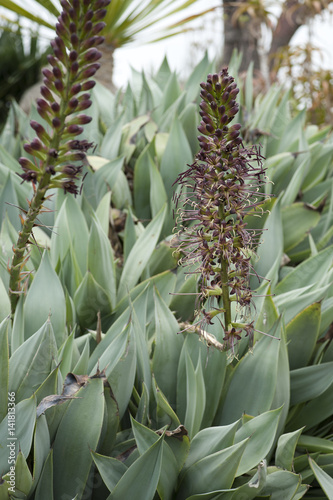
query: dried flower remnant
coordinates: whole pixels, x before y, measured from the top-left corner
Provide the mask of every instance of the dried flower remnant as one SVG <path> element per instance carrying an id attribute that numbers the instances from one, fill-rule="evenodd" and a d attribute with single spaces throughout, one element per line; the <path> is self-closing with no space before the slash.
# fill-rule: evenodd
<path id="1" fill-rule="evenodd" d="M 62 188 L 67 193 L 78 194 L 79 188 L 77 184 L 87 152 L 92 143 L 74 138 L 83 132 L 83 127 L 91 121 L 91 117 L 83 113 L 91 104 L 89 91 L 96 85 L 92 78 L 100 66 L 98 62 L 102 54 L 96 48 L 105 40 L 99 34 L 106 24 L 101 21 L 111 0 L 61 0 L 62 11 L 56 26 L 56 37 L 51 43 L 53 54 L 47 56 L 51 69 L 43 69 L 44 80 L 41 89 L 41 96 L 37 101 L 37 111 L 46 123 L 46 127 L 36 121 L 30 123 L 37 137 L 23 147 L 33 160 L 23 157 L 18 159 L 23 171 L 20 175 L 23 181 L 33 182 L 34 194 L 29 204 L 29 209 L 22 220 L 22 228 L 17 242 L 13 249 L 14 255 L 9 269 L 10 277 L 9 289 L 12 314 L 14 313 L 22 286 L 23 268 L 27 258 L 26 251 L 36 219 L 43 207 L 47 191 L 52 188 Z"/>
<path id="2" fill-rule="evenodd" d="M 254 329 L 253 322 L 248 320 L 251 306 L 252 294 L 249 284 L 249 276 L 254 272 L 250 262 L 252 252 L 259 242 L 261 231 L 248 229 L 244 218 L 258 209 L 266 199 L 266 195 L 260 192 L 260 188 L 265 182 L 265 170 L 262 165 L 263 158 L 257 146 L 245 147 L 240 136 L 240 124 L 229 125 L 239 110 L 235 99 L 239 91 L 234 80 L 228 73 L 227 69 L 223 69 L 219 74 L 208 75 L 207 82 L 202 83 L 200 110 L 201 122 L 198 129 L 201 134 L 198 138 L 201 149 L 195 158 L 194 162 L 186 171 L 179 175 L 176 182 L 181 186 L 179 195 L 175 196 L 177 204 L 182 206 L 178 211 L 178 250 L 183 256 L 180 263 L 194 268 L 199 277 L 199 313 L 204 318 L 197 323 L 210 323 L 216 315 L 222 324 L 224 332 L 225 349 L 233 351 L 243 331 L 252 339 Z M 233 320 L 231 310 L 231 302 L 237 302 L 240 321 Z M 208 303 L 211 308 L 210 312 L 203 309 Z M 224 322 L 217 316 L 223 314 Z M 214 298 L 216 307 L 211 307 Z"/>

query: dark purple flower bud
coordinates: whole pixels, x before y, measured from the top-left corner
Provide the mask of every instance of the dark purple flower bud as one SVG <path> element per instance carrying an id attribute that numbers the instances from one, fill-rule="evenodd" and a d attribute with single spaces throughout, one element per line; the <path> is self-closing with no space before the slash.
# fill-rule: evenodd
<path id="1" fill-rule="evenodd" d="M 95 88 L 96 83 L 97 82 L 93 80 L 89 80 L 85 82 L 82 85 L 82 91 L 86 91 L 91 90 L 94 86 Z"/>
<path id="2" fill-rule="evenodd" d="M 72 62 L 76 61 L 78 57 L 78 54 L 76 50 L 71 50 L 69 54 L 69 60 Z"/>
<path id="3" fill-rule="evenodd" d="M 74 61 L 71 65 L 70 70 L 70 72 L 72 76 L 76 75 L 79 70 L 79 66 L 80 68 L 78 61 Z"/>
<path id="4" fill-rule="evenodd" d="M 62 79 L 63 76 L 61 71 L 59 67 L 57 67 L 57 66 L 53 68 L 53 75 L 58 79 Z"/>
<path id="5" fill-rule="evenodd" d="M 101 9 L 97 11 L 96 11 L 93 18 L 94 21 L 98 21 L 102 20 L 105 16 L 107 12 L 107 10 L 105 9 Z"/>
<path id="6" fill-rule="evenodd" d="M 217 75 L 216 73 L 212 75 L 212 80 L 215 85 L 218 83 L 218 73 Z"/>
<path id="7" fill-rule="evenodd" d="M 100 22 L 98 23 L 93 27 L 92 31 L 92 35 L 97 35 L 99 33 L 105 28 L 106 24 L 104 22 Z"/>
<path id="8" fill-rule="evenodd" d="M 68 26 L 70 21 L 69 19 L 68 12 L 65 10 L 64 9 L 61 13 L 61 14 L 58 19 L 60 23 L 60 19 L 66 27 L 67 26 Z"/>
<path id="9" fill-rule="evenodd" d="M 76 33 L 72 33 L 70 39 L 71 42 L 74 48 L 77 49 L 79 45 L 80 41 L 78 35 Z"/>
<path id="10" fill-rule="evenodd" d="M 70 22 L 69 27 L 70 34 L 71 33 L 73 34 L 77 32 L 77 27 L 75 23 L 74 22 Z"/>
<path id="11" fill-rule="evenodd" d="M 89 8 L 86 13 L 84 18 L 84 22 L 86 22 L 92 20 L 92 19 L 94 15 L 94 11 L 90 8 Z"/>
<path id="12" fill-rule="evenodd" d="M 50 141 L 50 137 L 45 130 L 43 126 L 39 123 L 33 120 L 31 122 L 30 120 L 30 125 L 36 133 L 37 135 L 44 144 L 48 144 Z"/>
<path id="13" fill-rule="evenodd" d="M 210 124 L 206 124 L 206 128 L 209 133 L 213 133 L 214 131 L 214 127 Z"/>
<path id="14" fill-rule="evenodd" d="M 224 105 L 222 105 L 218 107 L 218 111 L 220 116 L 223 116 L 225 113 L 226 109 Z"/>
<path id="15" fill-rule="evenodd" d="M 62 22 L 58 22 L 60 23 L 56 23 L 56 31 L 57 35 L 68 40 L 68 34 L 67 30 L 63 24 Z"/>
<path id="16" fill-rule="evenodd" d="M 61 124 L 61 120 L 57 117 L 56 117 L 52 119 L 52 123 L 54 128 L 56 129 L 60 128 Z"/>
<path id="17" fill-rule="evenodd" d="M 72 124 L 83 125 L 90 123 L 92 121 L 92 117 L 88 116 L 83 114 L 84 115 L 79 115 L 74 118 L 70 123 Z"/>
<path id="18" fill-rule="evenodd" d="M 83 111 L 87 109 L 92 105 L 92 101 L 90 100 L 85 100 L 80 102 L 77 108 L 77 111 Z"/>
<path id="19" fill-rule="evenodd" d="M 94 62 L 101 58 L 102 56 L 101 52 L 99 51 L 95 48 L 90 48 L 84 55 L 84 60 L 87 62 Z"/>
<path id="20" fill-rule="evenodd" d="M 220 93 L 222 89 L 222 87 L 220 83 L 218 81 L 215 86 L 215 88 L 216 92 Z"/>
<path id="21" fill-rule="evenodd" d="M 28 170 L 37 170 L 37 167 L 28 159 L 24 157 L 20 157 L 18 161 L 23 170 L 27 171 Z"/>
<path id="22" fill-rule="evenodd" d="M 38 106 L 42 109 L 46 111 L 49 111 L 50 109 L 50 107 L 48 103 L 43 99 L 39 99 L 41 98 L 37 99 L 37 101 L 36 101 Z"/>
<path id="23" fill-rule="evenodd" d="M 57 102 L 53 102 L 51 105 L 52 111 L 57 114 L 60 112 L 60 106 Z"/>
<path id="24" fill-rule="evenodd" d="M 78 12 L 80 9 L 80 0 L 72 0 L 72 2 L 73 8 L 77 10 Z"/>
<path id="25" fill-rule="evenodd" d="M 42 70 L 42 74 L 49 80 L 52 81 L 54 80 L 54 76 L 53 74 L 49 69 L 45 68 Z"/>
<path id="26" fill-rule="evenodd" d="M 30 145 L 33 151 L 41 151 L 45 150 L 44 146 L 43 145 L 39 139 L 35 138 L 31 141 Z"/>
<path id="27" fill-rule="evenodd" d="M 94 63 L 94 64 L 87 66 L 82 72 L 81 77 L 84 79 L 88 79 L 95 75 L 95 74 L 100 67 L 100 64 L 98 63 Z"/>
<path id="28" fill-rule="evenodd" d="M 230 96 L 232 99 L 236 97 L 238 95 L 239 91 L 239 90 L 240 89 L 236 88 L 232 90 L 231 89 Z"/>
<path id="29" fill-rule="evenodd" d="M 72 135 L 80 135 L 83 131 L 83 127 L 79 126 L 75 124 L 72 124 L 67 127 L 66 128 L 66 133 Z"/>
<path id="30" fill-rule="evenodd" d="M 96 10 L 101 8 L 106 7 L 110 4 L 110 0 L 98 0 L 96 1 L 94 6 Z"/>
<path id="31" fill-rule="evenodd" d="M 80 83 L 76 83 L 71 87 L 69 95 L 72 96 L 76 95 L 77 94 L 81 91 L 81 85 Z"/>
<path id="32" fill-rule="evenodd" d="M 60 0 L 60 3 L 63 9 L 68 12 L 69 11 L 71 7 L 67 0 Z"/>
<path id="33" fill-rule="evenodd" d="M 85 34 L 86 35 L 92 30 L 93 26 L 92 20 L 91 22 L 90 20 L 86 22 L 83 28 L 83 31 Z"/>
<path id="34" fill-rule="evenodd" d="M 77 21 L 77 12 L 74 8 L 70 8 L 68 12 L 70 17 L 74 22 Z"/>
<path id="35" fill-rule="evenodd" d="M 72 97 L 68 103 L 68 108 L 72 111 L 74 111 L 77 107 L 79 103 L 78 99 L 75 97 L 73 97 L 73 99 Z"/>
<path id="36" fill-rule="evenodd" d="M 64 90 L 64 85 L 62 81 L 63 80 L 55 80 L 54 85 L 56 89 L 59 93 L 62 93 Z"/>

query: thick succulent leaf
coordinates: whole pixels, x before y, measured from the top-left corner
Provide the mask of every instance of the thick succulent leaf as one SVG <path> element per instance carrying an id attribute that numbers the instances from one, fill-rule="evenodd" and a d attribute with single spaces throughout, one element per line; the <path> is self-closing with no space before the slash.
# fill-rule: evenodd
<path id="1" fill-rule="evenodd" d="M 91 224 L 88 247 L 88 268 L 96 281 L 107 294 L 109 298 L 113 310 L 116 305 L 116 274 L 113 256 L 113 252 L 108 238 L 98 221 L 93 219 Z"/>
<path id="2" fill-rule="evenodd" d="M 276 445 L 277 439 L 284 431 L 286 421 L 289 413 L 290 399 L 290 374 L 288 354 L 285 329 L 283 323 L 281 330 L 280 344 L 277 374 L 277 380 L 271 409 L 282 408 L 275 439 L 274 446 Z"/>
<path id="3" fill-rule="evenodd" d="M 65 338 L 66 304 L 63 288 L 57 275 L 51 265 L 47 250 L 45 250 L 41 264 L 28 291 L 24 307 L 24 328 L 25 338 L 28 338 L 36 332 L 45 322 L 49 316 L 51 322 L 58 347 L 61 345 Z"/>
<path id="4" fill-rule="evenodd" d="M 39 480 L 37 486 L 35 494 L 35 500 L 45 500 L 46 498 L 50 500 L 54 500 L 53 491 L 53 450 L 52 447 L 45 461 L 41 475 Z"/>
<path id="5" fill-rule="evenodd" d="M 117 364 L 112 363 L 108 366 L 106 366 L 106 375 L 118 405 L 119 417 L 121 419 L 126 411 L 133 389 L 135 379 L 137 364 L 137 346 L 135 328 L 132 322 L 130 328 L 130 332 L 125 345 L 121 342 L 121 348 L 117 356 Z M 126 338 L 124 334 L 122 339 Z M 106 355 L 105 358 L 107 360 Z"/>
<path id="6" fill-rule="evenodd" d="M 321 306 L 320 302 L 315 302 L 296 315 L 286 326 L 286 334 L 287 338 L 290 367 L 292 370 L 306 366 L 310 360 L 318 339 L 321 316 Z"/>
<path id="7" fill-rule="evenodd" d="M 323 279 L 331 267 L 333 262 L 333 246 L 331 245 L 320 252 L 301 263 L 295 268 L 275 287 L 274 292 L 277 295 L 287 292 L 294 289 L 298 289 L 318 282 Z"/>
<path id="8" fill-rule="evenodd" d="M 186 169 L 186 165 L 191 163 L 193 159 L 192 152 L 186 136 L 178 117 L 175 117 L 170 130 L 170 134 L 168 140 L 162 159 L 161 164 L 160 171 L 164 184 L 168 199 L 171 199 L 175 188 L 173 184 L 180 173 Z"/>
<path id="9" fill-rule="evenodd" d="M 333 500 L 333 478 L 317 465 L 316 462 L 309 457 L 309 463 L 312 470 L 318 482 L 329 500 Z"/>
<path id="10" fill-rule="evenodd" d="M 153 500 L 160 476 L 162 460 L 163 442 L 163 436 L 161 436 L 158 441 L 154 444 L 129 467 L 109 496 L 107 500 L 122 500 L 125 498 L 145 498 L 145 500 Z"/>
<path id="11" fill-rule="evenodd" d="M 99 440 L 103 421 L 104 409 L 103 380 L 99 378 L 94 378 L 87 381 L 86 385 L 81 388 L 76 395 L 76 398 L 70 402 L 60 423 L 53 446 L 54 454 L 54 489 L 55 497 L 58 498 L 65 494 L 74 496 L 78 493 L 79 497 L 83 493 L 92 463 L 92 458 L 89 450 L 95 451 Z"/>
<path id="12" fill-rule="evenodd" d="M 8 338 L 10 331 L 11 322 L 10 317 L 2 321 L 0 325 L 0 401 L 2 402 L 0 406 L 0 422 L 4 419 L 7 413 L 7 406 L 5 403 L 8 397 L 9 370 L 9 347 Z"/>
<path id="13" fill-rule="evenodd" d="M 146 313 L 147 305 L 146 303 L 147 295 L 142 297 L 143 301 L 142 302 L 138 301 L 135 306 L 131 305 L 132 312 L 131 313 L 131 331 L 135 342 L 137 357 L 137 379 L 140 386 L 144 381 L 150 393 L 152 382 L 152 377 L 150 364 L 148 342 L 146 330 Z"/>
<path id="14" fill-rule="evenodd" d="M 297 442 L 301 433 L 302 433 L 303 428 L 293 432 L 281 435 L 279 438 L 275 455 L 275 462 L 276 466 L 287 470 L 292 471 L 293 467 L 293 463 Z"/>
<path id="15" fill-rule="evenodd" d="M 154 294 L 155 310 L 155 321 L 156 335 L 155 346 L 152 365 L 152 369 L 157 383 L 165 395 L 172 406 L 176 404 L 176 393 L 177 371 L 178 365 L 183 339 L 181 335 L 178 335 L 179 330 L 179 326 L 174 316 L 161 297 L 156 289 Z"/>
<path id="16" fill-rule="evenodd" d="M 319 212 L 303 203 L 295 203 L 282 209 L 283 236 L 284 242 L 284 250 L 287 254 L 307 237 L 308 232 L 317 225 L 320 219 L 320 215 Z"/>
<path id="17" fill-rule="evenodd" d="M 288 423 L 288 430 L 294 430 L 299 428 L 303 426 L 307 426 L 307 430 L 315 426 L 331 416 L 332 412 L 333 400 L 333 383 L 331 383 L 329 387 L 320 395 L 307 403 L 292 417 Z"/>
<path id="18" fill-rule="evenodd" d="M 109 233 L 110 219 L 111 195 L 111 191 L 108 191 L 103 197 L 99 203 L 95 213 L 96 213 L 96 216 L 99 221 L 101 228 L 107 237 Z"/>
<path id="19" fill-rule="evenodd" d="M 163 444 L 162 459 L 161 472 L 157 490 L 160 496 L 164 500 L 172 500 L 175 486 L 177 481 L 178 473 L 178 466 L 177 461 L 172 451 L 166 442 L 164 440 Z M 132 419 L 132 427 L 134 435 L 140 455 L 143 455 L 152 445 L 158 441 L 159 437 L 156 433 Z"/>
<path id="20" fill-rule="evenodd" d="M 190 356 L 187 352 L 186 359 L 186 410 L 184 424 L 189 433 L 191 439 L 193 438 L 197 432 L 199 432 L 204 412 L 206 400 L 206 394 L 201 359 L 200 355 L 197 364 L 195 370 Z"/>
<path id="21" fill-rule="evenodd" d="M 291 179 L 289 184 L 283 194 L 281 201 L 281 207 L 289 207 L 296 199 L 298 195 L 302 185 L 303 181 L 309 170 L 310 162 L 310 158 L 308 154 L 306 154 L 304 159 L 301 160 L 299 164 Z"/>
<path id="22" fill-rule="evenodd" d="M 12 328 L 11 343 L 10 347 L 11 351 L 11 355 L 24 341 L 24 298 L 25 297 L 21 296 L 18 301 L 15 312 L 13 320 Z"/>
<path id="23" fill-rule="evenodd" d="M 9 172 L 7 178 L 2 188 L 0 195 L 0 228 L 5 217 L 6 213 L 10 221 L 14 228 L 18 231 L 21 229 L 21 225 L 20 220 L 18 216 L 18 211 L 17 207 L 20 206 L 17 197 L 16 192 L 12 178 L 13 174 Z"/>
<path id="24" fill-rule="evenodd" d="M 329 284 L 320 286 L 314 289 L 311 286 L 296 290 L 279 295 L 273 300 L 278 307 L 279 312 L 284 314 L 284 320 L 287 325 L 293 318 L 307 307 L 316 302 L 322 301 L 325 297 L 330 286 Z"/>
<path id="25" fill-rule="evenodd" d="M 99 311 L 102 316 L 111 313 L 112 309 L 111 301 L 107 292 L 99 285 L 90 271 L 87 271 L 81 283 L 74 296 L 74 302 L 79 323 L 82 328 L 92 328 L 96 326 L 97 320 L 97 314 Z"/>
<path id="26" fill-rule="evenodd" d="M 105 484 L 110 492 L 114 489 L 116 485 L 128 469 L 125 464 L 118 460 L 114 458 L 96 453 L 92 451 L 92 457 Z"/>
<path id="27" fill-rule="evenodd" d="M 163 225 L 166 211 L 166 207 L 164 207 L 150 223 L 138 239 L 132 249 L 128 257 L 124 266 L 120 280 L 118 292 L 118 302 L 134 287 L 148 262 L 158 240 L 159 235 Z"/>
<path id="28" fill-rule="evenodd" d="M 257 251 L 258 259 L 255 265 L 255 269 L 260 276 L 265 277 L 277 259 L 279 262 L 283 252 L 283 228 L 281 216 L 281 208 L 280 210 L 281 199 L 278 199 L 275 203 L 270 214 L 269 215 L 266 220 L 263 233 L 260 244 Z M 255 282 L 254 278 L 252 282 Z"/>
<path id="29" fill-rule="evenodd" d="M 26 459 L 21 451 L 19 451 L 16 461 L 15 466 L 15 496 L 20 498 L 22 494 L 24 499 L 27 496 L 31 490 L 33 479 L 27 463 Z"/>
<path id="30" fill-rule="evenodd" d="M 159 211 L 163 208 L 164 204 L 168 201 L 168 199 L 162 178 L 160 173 L 150 156 L 149 157 L 149 163 L 150 185 L 150 205 L 151 209 L 152 217 L 155 217 Z"/>
<path id="31" fill-rule="evenodd" d="M 317 365 L 313 365 L 295 370 L 290 371 L 291 405 L 294 405 L 309 401 L 319 396 L 328 389 L 332 382 L 332 378 L 333 362 Z"/>
<path id="32" fill-rule="evenodd" d="M 177 428 L 181 423 L 177 415 L 171 407 L 168 401 L 154 380 L 153 387 L 154 395 L 156 403 L 156 420 L 159 428 L 163 426 L 163 425 L 167 425 L 171 428 Z"/>
<path id="33" fill-rule="evenodd" d="M 58 261 L 62 262 L 69 248 L 73 247 L 74 252 L 82 275 L 84 275 L 87 269 L 87 254 L 89 233 L 86 221 L 78 203 L 73 196 L 67 196 L 61 206 L 54 224 L 56 231 L 52 233 L 51 244 L 51 259 L 54 267 L 57 265 Z"/>
<path id="34" fill-rule="evenodd" d="M 76 347 L 74 342 L 75 330 L 73 330 L 64 343 L 61 347 L 59 351 L 60 370 L 64 379 L 66 374 L 72 371 L 74 366 L 73 360 L 74 354 L 73 352 Z"/>
<path id="35" fill-rule="evenodd" d="M 46 417 L 42 415 L 36 421 L 36 425 L 34 435 L 34 453 L 33 476 L 34 483 L 32 488 L 35 489 L 41 474 L 42 470 L 50 451 L 50 437 Z"/>
<path id="36" fill-rule="evenodd" d="M 105 401 L 104 414 L 103 425 L 100 442 L 98 446 L 98 450 L 100 454 L 106 455 L 110 455 L 113 449 L 119 424 L 119 409 L 118 405 L 111 388 L 109 385 L 104 385 L 104 395 Z"/>
<path id="37" fill-rule="evenodd" d="M 237 477 L 247 472 L 259 464 L 259 462 L 265 458 L 269 452 L 274 442 L 279 421 L 281 414 L 282 408 L 278 408 L 264 413 L 247 421 L 236 433 L 235 438 L 235 443 L 243 442 L 246 438 L 250 438 L 237 470 Z"/>
<path id="38" fill-rule="evenodd" d="M 288 471 L 284 471 L 274 468 L 272 471 L 268 470 L 268 474 L 266 479 L 266 483 L 264 487 L 261 491 L 260 496 L 268 497 L 272 500 L 291 500 L 295 498 L 296 493 L 301 485 L 301 476 L 295 474 Z M 307 490 L 302 490 L 302 497 Z"/>
<path id="39" fill-rule="evenodd" d="M 297 447 L 303 449 L 307 450 L 307 452 L 314 452 L 329 454 L 333 453 L 333 444 L 330 440 L 309 435 L 302 434 L 298 441 Z"/>
<path id="40" fill-rule="evenodd" d="M 270 332 L 275 338 L 264 336 L 254 345 L 253 353 L 249 352 L 238 362 L 231 375 L 231 379 L 221 405 L 216 416 L 215 423 L 219 425 L 224 425 L 229 424 L 241 417 L 244 412 L 250 415 L 257 415 L 270 409 L 273 401 L 274 393 L 277 381 L 277 377 L 281 332 L 281 319 Z"/>
<path id="41" fill-rule="evenodd" d="M 31 448 L 35 424 L 36 418 L 36 401 L 35 396 L 31 396 L 31 397 L 20 402 L 15 407 L 15 412 L 9 411 L 11 412 L 4 418 L 0 424 L 0 449 L 4 450 L 11 450 L 6 446 L 12 444 L 15 459 L 19 450 L 18 448 L 20 445 L 20 449 L 25 457 L 28 457 Z M 3 474 L 9 470 L 8 460 L 9 452 L 7 453 L 2 452 L 0 455 L 0 469 Z M 15 423 L 13 428 L 12 424 L 13 420 L 11 417 L 15 413 Z M 10 437 L 14 437 L 17 439 L 10 441 Z M 11 390 L 9 389 L 9 394 L 13 394 Z"/>
<path id="42" fill-rule="evenodd" d="M 233 445 L 236 431 L 240 421 L 238 421 L 227 426 L 220 426 L 205 428 L 198 432 L 191 441 L 190 451 L 185 463 L 182 473 L 194 464 L 203 458 L 216 452 L 220 451 Z"/>
<path id="43" fill-rule="evenodd" d="M 40 329 L 20 346 L 13 354 L 10 360 L 9 367 L 9 390 L 15 391 L 17 402 L 29 397 L 33 394 L 49 375 L 54 365 L 54 361 L 57 360 L 57 349 L 52 327 L 49 319 Z"/>
<path id="44" fill-rule="evenodd" d="M 133 182 L 134 196 L 134 204 L 136 215 L 142 219 L 151 219 L 150 202 L 150 165 L 153 161 L 155 146 L 155 142 L 153 139 L 140 154 L 134 166 L 134 178 Z"/>
<path id="45" fill-rule="evenodd" d="M 234 480 L 240 460 L 248 443 L 248 439 L 238 443 L 225 449 L 210 455 L 197 462 L 189 468 L 182 479 L 176 499 L 179 500 L 184 500 L 194 494 L 205 493 L 212 491 L 230 488 Z"/>

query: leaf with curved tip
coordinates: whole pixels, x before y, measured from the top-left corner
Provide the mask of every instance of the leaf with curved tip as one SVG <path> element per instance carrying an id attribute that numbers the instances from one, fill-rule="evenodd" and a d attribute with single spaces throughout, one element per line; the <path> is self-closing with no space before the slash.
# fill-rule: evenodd
<path id="1" fill-rule="evenodd" d="M 162 228 L 166 212 L 166 206 L 164 206 L 152 221 L 148 225 L 145 230 L 140 236 L 134 245 L 126 261 L 121 275 L 118 292 L 118 302 L 135 286 L 149 260 L 158 240 L 160 232 Z"/>
<path id="2" fill-rule="evenodd" d="M 163 434 L 155 444 L 154 444 L 129 467 L 109 496 L 107 500 L 123 500 L 126 498 L 143 498 L 146 500 L 153 500 L 160 476 L 162 460 L 163 441 L 164 437 Z"/>

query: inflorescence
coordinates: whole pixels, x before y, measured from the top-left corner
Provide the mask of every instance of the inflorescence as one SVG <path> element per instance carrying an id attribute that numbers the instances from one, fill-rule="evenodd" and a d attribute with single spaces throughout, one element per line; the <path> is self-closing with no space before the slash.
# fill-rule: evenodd
<path id="1" fill-rule="evenodd" d="M 183 207 L 179 209 L 178 251 L 183 255 L 179 263 L 193 267 L 191 271 L 199 275 L 199 312 L 203 318 L 200 322 L 211 323 L 214 316 L 223 314 L 224 322 L 219 318 L 224 331 L 225 348 L 233 350 L 243 331 L 252 338 L 254 329 L 252 321 L 248 321 L 252 295 L 249 283 L 250 274 L 254 272 L 250 261 L 252 252 L 259 242 L 261 232 L 247 228 L 245 217 L 256 212 L 265 200 L 266 195 L 260 192 L 260 188 L 265 182 L 265 170 L 262 165 L 262 157 L 258 146 L 244 147 L 240 134 L 241 124 L 229 125 L 239 110 L 235 99 L 239 91 L 234 80 L 228 73 L 227 69 L 223 69 L 219 74 L 208 75 L 207 82 L 202 83 L 200 110 L 201 122 L 198 129 L 201 134 L 198 138 L 201 149 L 195 158 L 194 162 L 186 171 L 179 175 L 176 182 L 181 186 L 180 194 L 176 196 L 177 205 L 180 200 Z M 242 322 L 232 320 L 231 304 L 234 300 L 238 304 Z M 207 312 L 204 307 L 216 297 L 218 306 Z"/>
<path id="2" fill-rule="evenodd" d="M 31 157 L 18 159 L 24 173 L 19 174 L 23 181 L 32 182 L 35 194 L 29 203 L 29 209 L 21 219 L 22 226 L 17 243 L 13 248 L 14 255 L 9 269 L 10 277 L 9 289 L 12 314 L 14 314 L 19 295 L 22 291 L 21 282 L 24 276 L 23 270 L 27 257 L 24 253 L 31 242 L 31 234 L 37 218 L 43 207 L 47 191 L 52 188 L 62 188 L 66 192 L 77 195 L 79 191 L 77 183 L 81 174 L 86 153 L 93 143 L 75 138 L 83 132 L 83 126 L 91 121 L 91 117 L 83 113 L 92 105 L 89 92 L 95 85 L 94 76 L 100 65 L 98 61 L 102 55 L 97 48 L 104 40 L 100 33 L 106 25 L 102 20 L 106 14 L 110 0 L 61 0 L 62 11 L 56 26 L 56 37 L 51 43 L 53 54 L 48 56 L 49 67 L 43 70 L 44 79 L 41 88 L 41 97 L 37 101 L 37 111 L 44 121 L 43 125 L 36 121 L 29 122 L 37 137 L 23 146 L 25 150 Z"/>

